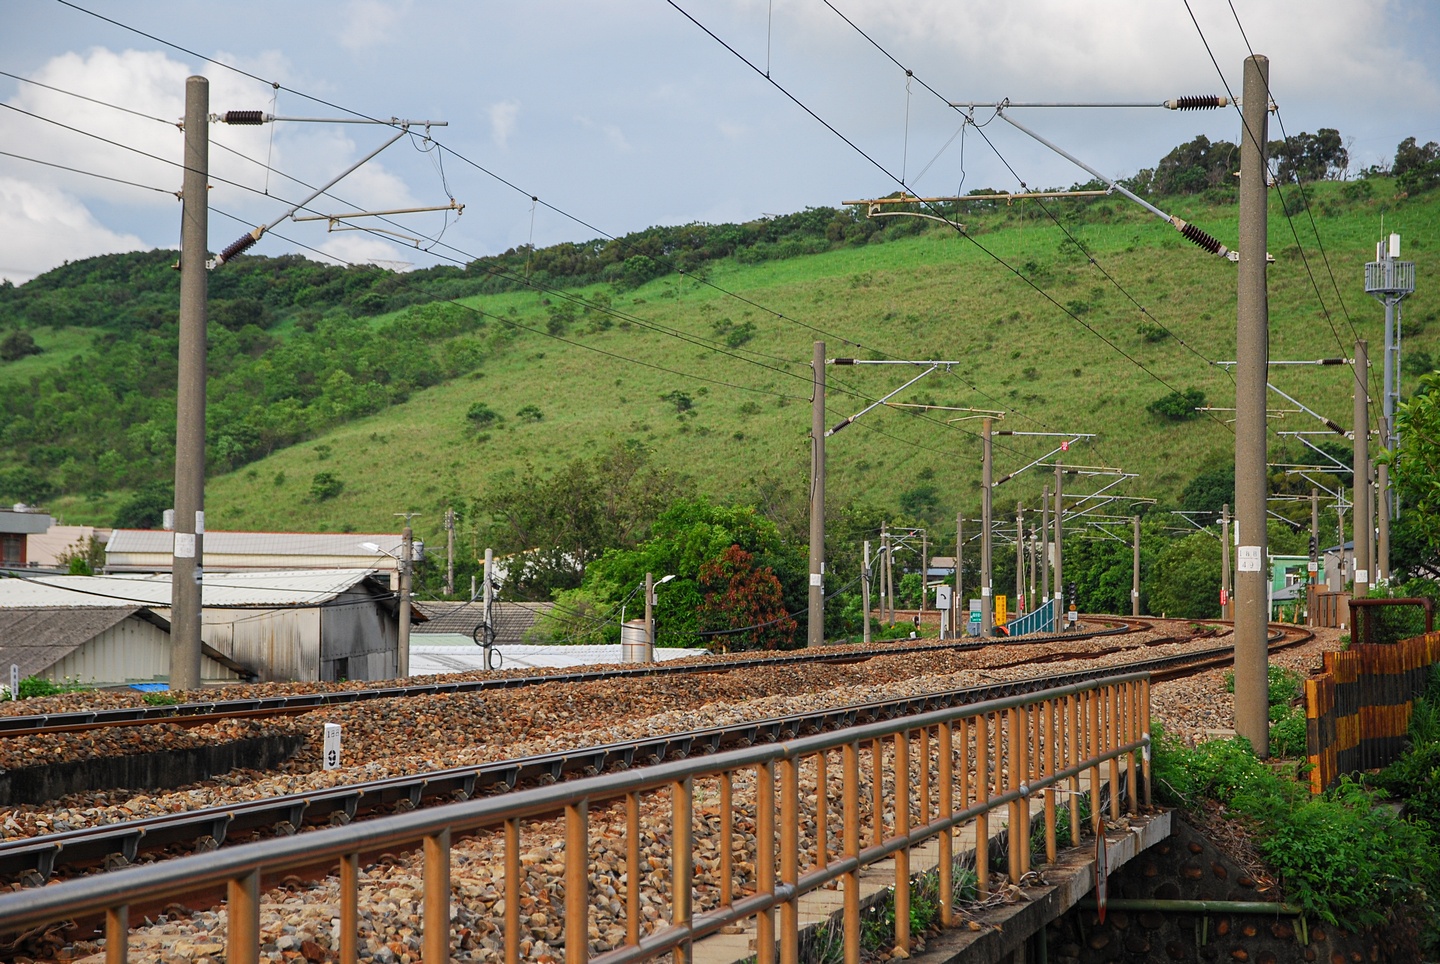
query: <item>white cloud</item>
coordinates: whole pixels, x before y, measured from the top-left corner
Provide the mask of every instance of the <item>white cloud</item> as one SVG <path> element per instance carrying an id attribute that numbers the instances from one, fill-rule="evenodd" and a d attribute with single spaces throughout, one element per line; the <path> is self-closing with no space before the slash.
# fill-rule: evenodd
<path id="1" fill-rule="evenodd" d="M 397 247 L 373 236 L 360 233 L 348 233 L 331 237 L 317 248 L 342 264 L 361 264 L 376 263 L 388 268 L 407 271 L 412 264 Z"/>
<path id="2" fill-rule="evenodd" d="M 619 126 L 615 124 L 606 123 L 602 124 L 583 116 L 576 116 L 575 120 L 586 130 L 599 132 L 610 147 L 617 152 L 628 153 L 633 149 Z"/>
<path id="3" fill-rule="evenodd" d="M 411 3 L 407 0 L 400 2 L 386 2 L 382 0 L 352 0 L 344 14 L 345 20 L 340 33 L 340 43 L 348 50 L 357 51 L 394 40 L 394 29 L 410 14 Z"/>
<path id="4" fill-rule="evenodd" d="M 490 106 L 488 111 L 491 128 L 492 139 L 496 145 L 503 149 L 507 147 L 509 139 L 516 127 L 520 108 L 520 104 L 516 101 L 504 101 Z"/>
<path id="5" fill-rule="evenodd" d="M 146 249 L 150 246 L 134 235 L 114 233 L 99 224 L 84 205 L 59 190 L 0 176 L 0 276 L 18 284 L 62 262 L 108 253 Z"/>

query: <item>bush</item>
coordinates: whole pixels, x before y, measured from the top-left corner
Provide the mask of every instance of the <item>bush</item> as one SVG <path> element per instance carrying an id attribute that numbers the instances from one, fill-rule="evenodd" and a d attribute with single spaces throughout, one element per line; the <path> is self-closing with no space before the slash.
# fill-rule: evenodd
<path id="1" fill-rule="evenodd" d="M 543 418 L 543 412 L 536 406 L 532 404 L 521 407 L 516 413 L 516 417 L 525 422 L 540 422 Z"/>
<path id="2" fill-rule="evenodd" d="M 339 495 L 344 487 L 344 483 L 332 472 L 320 472 L 313 476 L 310 493 L 317 501 L 326 501 Z"/>
<path id="3" fill-rule="evenodd" d="M 1181 421 L 1192 420 L 1198 417 L 1199 413 L 1196 409 L 1205 405 L 1206 397 L 1203 391 L 1195 388 L 1190 388 L 1183 391 L 1173 391 L 1149 404 L 1146 410 L 1155 415 L 1173 421 Z"/>
<path id="4" fill-rule="evenodd" d="M 503 421 L 504 417 L 499 413 L 492 409 L 485 402 L 478 402 L 471 405 L 466 414 L 467 418 L 473 427 L 480 429 L 491 427 Z"/>

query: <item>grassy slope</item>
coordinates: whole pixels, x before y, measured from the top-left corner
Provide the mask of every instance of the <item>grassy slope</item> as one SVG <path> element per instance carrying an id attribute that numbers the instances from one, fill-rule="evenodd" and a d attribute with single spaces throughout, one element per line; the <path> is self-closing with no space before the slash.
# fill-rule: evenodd
<path id="1" fill-rule="evenodd" d="M 957 359 L 955 376 L 932 375 L 904 397 L 942 404 L 1014 409 L 1001 428 L 1098 432 L 1101 438 L 1066 458 L 1141 472 L 1125 492 L 1172 499 L 1195 472 L 1229 458 L 1234 436 L 1217 420 L 1163 424 L 1144 409 L 1171 388 L 1201 387 L 1214 405 L 1232 405 L 1231 379 L 1199 358 L 1234 358 L 1235 267 L 1200 252 L 1159 221 L 1115 202 L 1111 221 L 1075 227 L 1104 269 L 1178 337 L 1150 344 L 1135 332 L 1146 317 L 1095 267 L 1063 250 L 1060 230 L 1036 221 L 976 233 L 975 240 L 1016 268 L 1035 262 L 1037 282 L 1058 304 L 1086 304 L 1082 319 L 1155 375 L 1148 374 L 1041 296 L 970 241 L 940 231 L 900 241 L 751 266 L 723 263 L 712 274 L 713 283 L 794 320 L 785 320 L 688 280 L 662 279 L 614 298 L 615 308 L 706 340 L 716 319 L 755 323 L 757 336 L 744 346 L 765 368 L 637 326 L 569 336 L 586 346 L 686 374 L 671 374 L 524 331 L 476 376 L 417 393 L 407 404 L 345 426 L 209 483 L 206 508 L 212 528 L 364 530 L 393 527 L 393 511 L 420 510 L 419 533 L 435 537 L 443 507 L 480 494 L 492 476 L 530 464 L 543 469 L 598 451 L 615 440 L 638 439 L 717 497 L 745 497 L 754 478 L 768 475 L 802 487 L 808 470 L 809 364 L 812 340 L 826 340 L 827 354 Z M 1316 358 L 1351 353 L 1354 327 L 1371 341 L 1377 382 L 1383 311 L 1363 293 L 1363 263 L 1372 258 L 1381 223 L 1405 233 L 1406 257 L 1417 261 L 1421 289 L 1407 304 L 1407 319 L 1434 318 L 1423 279 L 1435 277 L 1440 198 L 1342 205 L 1336 185 L 1320 185 L 1313 209 L 1342 296 L 1336 296 L 1303 211 L 1293 221 L 1331 314 L 1327 321 L 1277 200 L 1271 206 L 1271 358 Z M 830 493 L 840 500 L 863 497 L 888 506 L 930 474 L 948 511 L 979 512 L 979 449 L 973 420 L 952 428 L 894 411 L 878 410 L 829 442 Z M 844 387 L 876 398 L 909 378 L 898 368 L 830 368 L 827 421 L 831 424 L 863 407 Z M 1306 368 L 1276 374 L 1291 394 L 1347 424 L 1350 406 L 1345 370 Z M 474 300 L 482 309 L 543 329 L 545 313 L 537 295 L 517 293 Z M 997 475 L 1018 467 L 1049 450 L 1043 439 L 996 439 Z M 1234 211 L 1175 205 L 1176 211 L 1224 239 L 1235 237 Z M 997 490 L 997 504 L 1037 501 L 1045 477 L 1032 471 Z M 477 442 L 464 413 L 483 400 L 509 420 Z M 346 485 L 339 498 L 318 503 L 309 496 L 310 480 L 317 471 L 334 472 Z M 661 395 L 679 389 L 695 398 L 697 417 L 681 421 Z M 104 508 L 75 498 L 54 507 L 72 520 Z M 1406 350 L 1434 350 L 1439 326 L 1407 339 Z M 531 403 L 544 411 L 543 421 L 522 424 L 513 413 Z M 1316 429 L 1309 417 L 1287 416 L 1277 428 Z"/>

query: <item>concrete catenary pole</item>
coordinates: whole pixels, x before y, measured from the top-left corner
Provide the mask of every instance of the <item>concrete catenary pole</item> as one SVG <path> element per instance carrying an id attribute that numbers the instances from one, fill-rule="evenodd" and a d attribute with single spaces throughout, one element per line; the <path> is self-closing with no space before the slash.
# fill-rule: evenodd
<path id="1" fill-rule="evenodd" d="M 1132 517 L 1133 527 L 1133 552 L 1131 600 L 1132 604 L 1132 616 L 1138 617 L 1140 613 L 1140 541 L 1141 535 L 1140 524 L 1141 518 L 1137 515 Z"/>
<path id="2" fill-rule="evenodd" d="M 870 541 L 864 539 L 862 553 L 862 608 L 863 620 L 862 639 L 865 644 L 871 643 L 871 628 L 870 607 L 871 601 L 870 584 Z"/>
<path id="3" fill-rule="evenodd" d="M 1034 611 L 1036 607 L 1036 601 L 1035 597 L 1037 585 L 1036 578 L 1036 571 L 1038 563 L 1037 550 L 1039 538 L 1036 527 L 1032 526 L 1028 542 L 1029 560 L 1027 611 Z"/>
<path id="4" fill-rule="evenodd" d="M 1014 608 L 1017 613 L 1023 610 L 1025 597 L 1024 588 L 1024 556 L 1023 503 L 1017 502 L 1016 513 L 1017 528 L 1016 537 L 1016 571 Z"/>
<path id="5" fill-rule="evenodd" d="M 1390 533 L 1389 465 L 1383 462 L 1376 466 L 1377 516 L 1377 537 L 1378 541 L 1375 564 L 1378 580 L 1388 582 L 1391 574 L 1390 561 L 1391 546 Z"/>
<path id="6" fill-rule="evenodd" d="M 1311 505 L 1311 533 L 1309 551 L 1307 590 L 1307 625 L 1318 626 L 1317 598 L 1319 578 L 1319 557 L 1320 545 L 1318 488 L 1312 487 L 1310 499 Z"/>
<path id="7" fill-rule="evenodd" d="M 455 514 L 453 508 L 446 508 L 445 525 L 447 536 L 447 562 L 445 592 L 446 596 L 454 594 L 454 554 L 455 532 Z"/>
<path id="8" fill-rule="evenodd" d="M 888 523 L 882 522 L 879 555 L 877 561 L 879 584 L 879 618 L 882 623 L 887 623 L 887 602 L 888 598 L 887 577 L 887 563 L 889 542 Z"/>
<path id="9" fill-rule="evenodd" d="M 654 620 L 654 609 L 655 595 L 654 578 L 652 572 L 646 572 L 645 576 L 644 591 L 645 595 L 644 612 L 646 635 L 646 646 L 653 662 L 655 641 L 654 632 L 655 627 Z"/>
<path id="10" fill-rule="evenodd" d="M 1353 522 L 1355 564 L 1352 598 L 1363 598 L 1368 594 L 1371 577 L 1371 540 L 1373 536 L 1370 510 L 1371 506 L 1369 475 L 1368 388 L 1368 345 L 1364 339 L 1356 341 L 1354 371 L 1353 452 L 1354 503 Z M 1356 621 L 1351 619 L 1352 629 L 1356 628 Z"/>
<path id="11" fill-rule="evenodd" d="M 817 341 L 813 344 L 812 464 L 811 469 L 810 518 L 809 581 L 807 621 L 807 647 L 824 646 L 824 610 L 825 462 L 825 343 Z"/>
<path id="12" fill-rule="evenodd" d="M 174 691 L 195 690 L 201 684 L 201 642 L 204 512 L 207 324 L 208 188 L 208 79 L 193 75 L 186 80 L 179 332 L 175 474 L 175 527 L 173 544 L 170 688 Z"/>
<path id="13" fill-rule="evenodd" d="M 1065 624 L 1066 612 L 1064 600 L 1062 553 L 1063 537 L 1062 469 L 1057 462 L 1055 474 L 1053 521 L 1054 527 L 1054 579 L 1055 619 L 1058 629 Z"/>
<path id="14" fill-rule="evenodd" d="M 992 477 L 993 473 L 992 456 L 992 419 L 987 417 L 982 420 L 983 429 L 982 472 L 981 569 L 981 615 L 980 636 L 987 637 L 993 636 L 993 624 L 992 541 Z"/>
<path id="15" fill-rule="evenodd" d="M 399 620 L 397 654 L 397 677 L 402 679 L 409 676 L 409 661 L 413 556 L 413 534 L 408 516 L 402 534 L 399 580 Z"/>
<path id="16" fill-rule="evenodd" d="M 495 637 L 494 628 L 495 624 L 493 616 L 494 590 L 494 563 L 493 548 L 486 547 L 484 558 L 484 582 L 482 610 L 483 623 L 486 628 L 485 639 L 493 643 Z"/>
<path id="17" fill-rule="evenodd" d="M 927 611 L 926 598 L 928 590 L 928 570 L 929 566 L 928 543 L 928 530 L 921 530 L 921 547 L 920 566 L 921 584 L 919 611 L 922 615 Z"/>
<path id="18" fill-rule="evenodd" d="M 1222 505 L 1221 532 L 1222 551 L 1221 570 L 1222 608 L 1221 617 L 1227 619 L 1233 618 L 1234 608 L 1234 590 L 1231 568 L 1232 542 L 1230 532 L 1230 504 L 1226 503 Z"/>
<path id="19" fill-rule="evenodd" d="M 1051 599 L 1050 588 L 1050 553 L 1049 530 L 1049 506 L 1050 490 L 1048 484 L 1043 488 L 1042 503 L 1042 515 L 1040 531 L 1041 543 L 1040 541 L 1041 559 L 1040 565 L 1042 582 L 1041 589 L 1042 605 L 1049 604 Z M 1055 616 L 1058 620 L 1058 611 Z"/>
<path id="20" fill-rule="evenodd" d="M 968 606 L 964 606 L 962 571 L 963 573 L 963 516 L 957 513 L 956 526 L 956 542 L 954 584 L 954 599 L 952 607 L 952 627 L 957 638 L 963 633 L 962 619 L 968 619 Z M 962 617 L 962 613 L 967 614 Z"/>
<path id="21" fill-rule="evenodd" d="M 1266 399 L 1268 370 L 1267 215 L 1267 163 L 1265 154 L 1269 97 L 1268 58 L 1257 54 L 1245 60 L 1238 242 L 1236 407 L 1235 440 L 1236 518 L 1241 538 L 1237 556 L 1234 650 L 1235 727 L 1237 735 L 1247 738 L 1259 757 L 1268 757 L 1268 663 L 1267 636 L 1269 606 L 1265 568 L 1267 552 L 1266 511 L 1267 479 Z"/>

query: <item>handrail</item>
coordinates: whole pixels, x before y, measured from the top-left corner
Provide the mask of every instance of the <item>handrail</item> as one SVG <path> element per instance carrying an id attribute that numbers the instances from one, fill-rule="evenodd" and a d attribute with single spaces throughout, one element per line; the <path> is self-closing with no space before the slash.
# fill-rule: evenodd
<path id="1" fill-rule="evenodd" d="M 1119 817 L 1120 759 L 1128 756 L 1127 792 L 1132 811 L 1137 801 L 1137 770 L 1143 770 L 1144 796 L 1149 799 L 1149 673 L 1131 673 L 696 758 L 678 760 L 226 849 L 0 895 L 0 933 L 103 912 L 106 918 L 107 962 L 125 962 L 129 906 L 226 887 L 228 895 L 227 961 L 254 961 L 259 953 L 259 897 L 261 876 L 339 862 L 341 882 L 341 961 L 357 959 L 359 856 L 419 842 L 423 853 L 423 955 L 426 962 L 448 960 L 450 935 L 450 843 L 456 836 L 490 828 L 505 830 L 506 867 L 517 871 L 520 822 L 563 816 L 565 827 L 566 920 L 588 919 L 588 810 L 592 805 L 624 798 L 632 838 L 638 833 L 641 795 L 669 792 L 674 832 L 672 912 L 669 926 L 646 936 L 630 925 L 626 942 L 593 957 L 597 964 L 626 964 L 682 947 L 729 924 L 756 917 L 760 963 L 769 964 L 777 940 L 787 964 L 798 939 L 798 896 L 840 879 L 846 891 L 846 942 L 859 950 L 857 870 L 890 856 L 896 859 L 897 901 L 908 901 L 909 849 L 939 837 L 943 861 L 951 860 L 952 829 L 974 819 L 977 825 L 977 870 L 982 888 L 988 887 L 988 814 L 1001 806 L 1010 809 L 1010 875 L 1014 880 L 1029 867 L 1030 797 L 1045 797 L 1048 858 L 1054 860 L 1054 786 L 1071 781 L 1071 840 L 1079 842 L 1078 777 L 1089 770 L 1095 821 L 1100 820 L 1101 765 L 1109 763 L 1110 812 Z M 779 845 L 778 870 L 757 843 L 754 895 L 735 897 L 731 853 L 723 852 L 720 906 L 692 915 L 693 882 L 689 837 L 694 815 L 694 780 L 718 780 L 724 807 L 730 807 L 734 776 L 753 772 L 758 837 Z M 799 867 L 800 785 L 802 767 L 816 779 L 816 866 Z M 828 768 L 837 753 L 841 756 L 843 853 L 828 854 Z M 871 780 L 869 846 L 862 847 L 864 812 L 859 763 L 866 743 L 876 776 L 893 771 L 893 801 Z M 588 927 L 565 930 L 566 964 L 581 964 L 590 956 Z M 896 909 L 897 944 L 908 941 L 908 914 Z M 943 914 L 948 919 L 950 875 L 941 875 Z M 638 884 L 632 884 L 627 905 L 632 918 L 638 908 Z M 519 936 L 506 926 L 507 956 Z M 770 916 L 777 907 L 783 912 L 779 935 Z M 629 879 L 639 877 L 637 845 Z M 912 742 L 921 758 L 912 764 Z"/>

